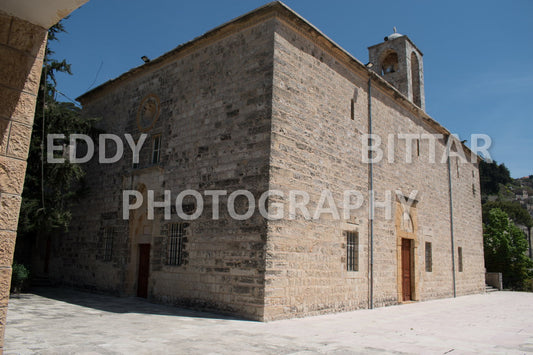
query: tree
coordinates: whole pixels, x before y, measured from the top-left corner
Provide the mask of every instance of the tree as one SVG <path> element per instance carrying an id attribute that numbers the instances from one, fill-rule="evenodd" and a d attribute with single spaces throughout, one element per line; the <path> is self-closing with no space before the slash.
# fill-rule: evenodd
<path id="1" fill-rule="evenodd" d="M 502 162 L 499 166 L 495 160 L 490 163 L 481 160 L 479 165 L 480 175 L 480 186 L 482 195 L 497 194 L 499 190 L 499 184 L 507 184 L 513 181 L 507 168 Z"/>
<path id="2" fill-rule="evenodd" d="M 509 217 L 512 220 L 517 224 L 525 226 L 529 228 L 533 227 L 533 219 L 529 213 L 519 202 L 513 201 L 490 201 L 483 204 L 483 222 L 486 223 L 488 222 L 489 213 L 493 208 L 498 208 L 504 211 Z"/>
<path id="3" fill-rule="evenodd" d="M 525 236 L 521 230 L 513 224 L 506 213 L 498 208 L 493 208 L 488 212 L 487 222 L 484 226 L 484 243 L 485 265 L 488 272 L 502 272 L 504 287 L 519 290 L 523 290 L 527 288 L 526 281 L 531 277 L 530 270 L 533 266 L 531 260 L 526 256 L 527 244 Z"/>
<path id="4" fill-rule="evenodd" d="M 22 198 L 21 210 L 19 219 L 17 243 L 15 253 L 15 260 L 29 265 L 31 257 L 31 250 L 37 240 L 48 237 L 55 233 L 60 233 L 68 229 L 71 218 L 70 207 L 85 190 L 83 182 L 84 171 L 80 165 L 69 163 L 67 159 L 64 164 L 47 164 L 46 159 L 46 138 L 48 134 L 63 134 L 67 137 L 73 133 L 77 133 L 95 135 L 94 125 L 95 119 L 85 119 L 81 117 L 81 109 L 72 103 L 57 101 L 56 73 L 64 73 L 71 74 L 71 66 L 64 60 L 60 61 L 52 58 L 53 52 L 47 44 L 36 106 L 32 135 L 29 150 L 26 175 Z M 57 40 L 57 33 L 65 32 L 63 24 L 59 23 L 49 29 L 48 34 L 48 44 Z M 66 147 L 69 141 L 64 141 Z"/>
<path id="5" fill-rule="evenodd" d="M 533 226 L 533 219 L 529 213 L 529 211 L 525 208 L 518 202 L 514 201 L 501 201 L 491 201 L 484 203 L 482 207 L 483 212 L 483 222 L 487 223 L 488 219 L 488 215 L 491 209 L 495 208 L 499 208 L 508 214 L 509 217 L 515 224 L 525 226 L 527 229 L 527 240 L 529 248 L 529 258 L 531 259 L 533 254 L 531 236 L 531 229 Z"/>

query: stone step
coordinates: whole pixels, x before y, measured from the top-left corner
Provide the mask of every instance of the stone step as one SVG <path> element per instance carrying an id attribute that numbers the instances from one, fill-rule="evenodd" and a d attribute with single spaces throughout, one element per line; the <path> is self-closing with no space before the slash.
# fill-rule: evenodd
<path id="1" fill-rule="evenodd" d="M 486 285 L 485 290 L 485 292 L 497 292 L 498 290 L 499 289 L 492 287 L 494 286 Z"/>

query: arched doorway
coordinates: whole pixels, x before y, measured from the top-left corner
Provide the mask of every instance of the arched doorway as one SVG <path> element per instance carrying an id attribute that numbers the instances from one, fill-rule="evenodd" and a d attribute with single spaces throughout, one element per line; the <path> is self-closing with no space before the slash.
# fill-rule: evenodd
<path id="1" fill-rule="evenodd" d="M 416 234 L 417 228 L 417 212 L 415 202 L 408 206 L 397 201 L 396 206 L 396 216 L 395 220 L 397 240 L 397 284 L 398 302 L 404 302 L 413 301 L 418 299 L 418 281 L 416 277 L 418 239 Z"/>
<path id="2" fill-rule="evenodd" d="M 129 222 L 130 258 L 131 262 L 128 268 L 127 287 L 127 293 L 148 299 L 149 292 L 150 264 L 151 248 L 153 228 L 153 221 L 147 219 L 147 187 L 143 184 L 137 185 L 137 191 L 141 193 L 143 202 L 141 207 L 131 212 Z"/>

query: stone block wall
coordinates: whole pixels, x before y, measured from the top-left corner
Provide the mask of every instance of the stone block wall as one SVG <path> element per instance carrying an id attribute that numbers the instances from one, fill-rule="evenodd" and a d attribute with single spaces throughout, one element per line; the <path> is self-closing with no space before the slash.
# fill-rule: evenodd
<path id="1" fill-rule="evenodd" d="M 308 191 L 311 195 L 310 210 L 314 210 L 322 189 L 330 189 L 338 207 L 342 204 L 342 190 L 359 190 L 366 201 L 349 221 L 338 221 L 328 218 L 306 221 L 301 218 L 269 222 L 269 230 L 265 292 L 265 320 L 276 319 L 369 307 L 369 288 L 368 189 L 369 173 L 367 164 L 362 163 L 362 134 L 368 133 L 368 75 L 343 63 L 334 53 L 310 38 L 310 34 L 280 20 L 275 35 L 271 168 L 271 187 L 287 192 L 292 189 Z M 428 140 L 412 143 L 410 163 L 406 159 L 407 154 L 406 141 L 398 139 L 398 134 L 438 134 L 416 110 L 412 110 L 382 85 L 376 85 L 375 80 L 372 96 L 373 133 L 381 136 L 385 159 L 374 165 L 373 177 L 376 200 L 382 203 L 386 198 L 386 191 L 391 191 L 394 203 L 394 190 L 401 190 L 406 197 L 417 189 L 415 213 L 414 272 L 413 300 L 422 300 L 453 296 L 453 283 L 449 193 L 447 164 L 440 161 L 446 149 L 443 138 L 435 144 L 435 163 L 430 163 L 431 152 Z M 457 247 L 462 246 L 463 272 L 456 271 L 457 294 L 483 292 L 483 255 L 478 177 L 476 164 L 462 164 L 458 175 L 452 174 L 455 233 L 455 263 L 458 268 Z M 397 219 L 397 211 L 393 206 L 391 219 L 386 218 L 384 209 L 377 208 L 374 224 L 374 275 L 373 306 L 381 306 L 400 303 L 398 265 L 399 261 Z M 359 238 L 359 272 L 346 272 L 346 240 L 343 231 L 357 231 Z M 432 271 L 425 271 L 425 242 L 432 243 Z M 395 135 L 393 148 L 387 139 L 390 134 Z"/>
<path id="2" fill-rule="evenodd" d="M 360 163 L 361 151 L 360 136 L 367 128 L 365 80 L 343 67 L 328 53 L 280 21 L 276 29 L 274 48 L 274 81 L 270 186 L 284 192 L 286 201 L 290 190 L 302 190 L 310 194 L 309 211 L 313 214 L 323 189 L 329 189 L 339 207 L 344 190 L 358 190 L 368 199 L 368 171 L 366 166 Z M 368 303 L 368 264 L 366 259 L 360 258 L 357 272 L 346 271 L 346 242 L 343 231 L 358 232 L 360 256 L 368 253 L 368 205 L 365 201 L 364 207 L 352 214 L 351 220 L 340 222 L 325 215 L 320 220 L 306 220 L 299 214 L 292 220 L 270 221 L 267 248 L 267 267 L 265 283 L 265 319 L 269 320 L 337 311 L 366 308 Z M 355 101 L 354 121 L 351 118 L 351 99 Z"/>
<path id="3" fill-rule="evenodd" d="M 273 21 L 265 21 L 258 24 L 252 23 L 237 33 L 200 43 L 124 82 L 106 89 L 103 93 L 90 94 L 82 98 L 85 116 L 102 117 L 100 128 L 106 132 L 122 135 L 129 132 L 137 140 L 141 133 L 137 119 L 140 104 L 147 95 L 155 95 L 159 101 L 160 116 L 147 132 L 148 136 L 141 152 L 139 166 L 132 167 L 131 152 L 126 145 L 124 158 L 116 164 L 101 165 L 94 161 L 87 167 L 90 192 L 78 207 L 69 236 L 54 242 L 53 273 L 64 283 L 127 295 L 135 295 L 137 284 L 138 243 L 151 243 L 149 298 L 166 303 L 224 311 L 254 319 L 261 319 L 263 306 L 264 248 L 266 237 L 266 222 L 257 214 L 245 222 L 229 219 L 226 196 L 220 199 L 220 220 L 212 220 L 212 199 L 205 196 L 204 214 L 197 220 L 188 222 L 184 247 L 184 264 L 179 266 L 167 265 L 167 245 L 170 223 L 183 222 L 172 208 L 172 219 L 164 220 L 163 209 L 157 209 L 154 221 L 147 220 L 146 204 L 127 221 L 122 221 L 122 190 L 129 189 L 146 191 L 154 190 L 156 201 L 163 201 L 164 190 L 172 190 L 172 206 L 178 193 L 184 190 L 227 190 L 228 194 L 239 189 L 251 190 L 257 200 L 268 187 L 273 46 Z M 106 226 L 115 228 L 113 255 L 110 261 L 103 260 L 103 230 Z M 152 138 L 161 135 L 161 156 L 158 164 L 151 163 Z M 242 213 L 246 206 L 238 199 L 237 213 Z M 195 200 L 185 200 L 189 204 Z"/>
<path id="4" fill-rule="evenodd" d="M 26 162 L 31 135 L 35 107 L 47 35 L 46 29 L 0 12 L 0 294 L 0 353 L 3 347 L 3 336 L 10 288 L 11 270 L 22 191 L 26 167 Z"/>
<path id="5" fill-rule="evenodd" d="M 485 280 L 486 284 L 491 286 L 494 287 L 499 290 L 503 290 L 503 282 L 502 273 L 492 272 L 487 272 L 485 275 Z"/>

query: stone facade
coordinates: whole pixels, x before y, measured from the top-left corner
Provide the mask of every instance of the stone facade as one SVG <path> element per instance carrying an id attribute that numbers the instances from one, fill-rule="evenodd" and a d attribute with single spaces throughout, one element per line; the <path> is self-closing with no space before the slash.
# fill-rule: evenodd
<path id="1" fill-rule="evenodd" d="M 180 51 L 169 64 L 161 64 L 125 84 L 111 89 L 103 95 L 98 92 L 83 99 L 85 115 L 103 117 L 100 128 L 106 132 L 121 135 L 131 133 L 136 141 L 142 132 L 137 121 L 139 105 L 145 96 L 154 95 L 159 103 L 159 117 L 147 132 L 149 136 L 140 155 L 139 165 L 132 168 L 132 154 L 129 150 L 119 163 L 102 166 L 96 162 L 88 168 L 87 178 L 93 189 L 77 210 L 71 233 L 52 242 L 51 277 L 60 276 L 65 283 L 127 295 L 136 293 L 137 284 L 138 243 L 151 244 L 149 294 L 152 299 L 168 303 L 216 309 L 256 319 L 262 319 L 265 258 L 264 244 L 267 236 L 267 222 L 258 215 L 247 221 L 233 221 L 223 209 L 219 220 L 211 220 L 211 207 L 207 198 L 203 217 L 190 223 L 186 230 L 184 265 L 178 266 L 166 265 L 168 225 L 180 221 L 174 212 L 170 221 L 165 221 L 161 208 L 152 222 L 147 218 L 145 205 L 127 221 L 122 221 L 122 190 L 129 189 L 144 191 L 145 203 L 149 189 L 155 192 L 155 200 L 162 201 L 165 190 L 173 190 L 173 196 L 184 189 L 207 190 L 249 190 L 257 197 L 268 188 L 272 84 L 274 21 L 267 20 L 209 44 L 197 43 L 187 51 Z M 112 260 L 103 260 L 104 230 L 111 226 L 115 235 Z M 161 160 L 154 165 L 151 161 L 152 138 L 161 136 Z M 44 248 L 38 247 L 42 252 L 38 265 L 44 260 Z"/>
<path id="2" fill-rule="evenodd" d="M 449 133 L 424 112 L 423 81 L 417 105 L 411 89 L 398 89 L 356 60 L 283 4 L 276 2 L 258 9 L 216 29 L 80 97 L 86 115 L 102 117 L 100 129 L 122 136 L 128 132 L 137 140 L 143 132 L 149 134 L 137 164 L 132 166 L 132 155 L 126 146 L 124 158 L 117 163 L 104 165 L 94 161 L 87 165 L 91 194 L 79 204 L 70 233 L 53 239 L 49 263 L 50 277 L 66 284 L 125 295 L 141 295 L 156 301 L 220 311 L 262 321 L 397 304 L 406 301 L 402 264 L 402 244 L 410 244 L 409 300 L 420 301 L 484 291 L 484 274 L 478 163 L 461 163 L 455 158 L 441 163 Z M 286 203 L 284 218 L 268 221 L 256 211 L 250 219 L 241 221 L 230 218 L 226 207 L 220 209 L 220 219 L 212 219 L 213 201 L 207 197 L 201 218 L 186 222 L 173 211 L 170 220 L 164 219 L 164 208 L 157 208 L 154 219 L 149 218 L 146 201 L 152 190 L 156 201 L 164 201 L 166 189 L 172 192 L 172 204 L 178 192 L 191 188 L 203 194 L 208 190 L 250 190 L 257 201 L 265 190 L 278 190 L 284 197 L 271 196 L 266 203 L 271 207 L 287 200 L 291 190 L 306 191 L 311 198 L 307 208 L 314 212 L 323 191 L 329 189 L 337 206 L 342 206 L 344 190 L 359 190 L 365 202 L 346 219 L 336 219 L 325 213 L 319 219 L 290 218 Z M 371 165 L 363 162 L 363 142 L 369 130 L 383 137 L 384 160 Z M 138 190 L 144 198 L 142 206 L 122 220 L 122 190 Z M 432 150 L 428 140 L 421 139 L 408 146 L 397 134 L 443 134 Z M 390 190 L 390 216 L 379 206 L 373 219 L 369 215 L 370 185 L 378 202 L 386 201 Z M 169 259 L 173 245 L 170 237 L 178 224 L 181 229 L 180 262 Z M 140 269 L 145 257 L 142 250 L 150 250 L 146 294 L 140 293 Z M 417 190 L 410 209 L 404 211 L 399 202 Z M 237 198 L 237 210 L 242 214 L 249 206 Z M 470 152 L 454 139 L 453 149 Z M 418 51 L 419 75 L 423 79 L 422 58 Z M 195 200 L 185 200 L 183 205 L 196 209 Z M 355 264 L 347 253 L 348 248 L 356 253 Z M 46 258 L 42 253 L 35 263 L 42 266 Z M 229 196 L 221 196 L 220 205 L 225 207 Z M 412 162 L 404 161 L 409 150 Z M 429 162 L 434 152 L 437 163 Z"/>
<path id="3" fill-rule="evenodd" d="M 317 201 L 321 190 L 329 188 L 340 206 L 343 190 L 365 191 L 365 201 L 369 201 L 368 190 L 368 164 L 362 164 L 361 135 L 368 132 L 368 77 L 350 69 L 315 40 L 306 37 L 299 29 L 280 20 L 275 37 L 274 86 L 272 123 L 271 184 L 282 190 L 303 189 L 315 195 L 311 200 Z M 356 215 L 354 224 L 331 220 L 270 222 L 267 246 L 275 251 L 267 256 L 267 272 L 265 294 L 267 319 L 283 318 L 288 314 L 307 315 L 325 311 L 368 308 L 369 289 L 368 236 L 368 208 L 361 208 Z M 439 141 L 436 148 L 437 163 L 430 163 L 429 141 L 419 142 L 419 155 L 412 146 L 412 163 L 406 163 L 406 144 L 394 138 L 394 162 L 389 163 L 389 157 L 374 166 L 374 187 L 377 201 L 384 201 L 384 191 L 399 189 L 407 195 L 414 190 L 418 191 L 416 232 L 409 238 L 414 238 L 415 268 L 415 301 L 453 296 L 450 213 L 447 164 L 439 163 L 446 147 Z M 464 271 L 456 273 L 458 294 L 482 292 L 484 267 L 479 193 L 473 193 L 472 186 L 479 192 L 479 175 L 475 164 L 462 164 L 453 159 L 454 172 L 452 178 L 456 245 L 464 250 Z M 378 209 L 374 225 L 374 306 L 398 304 L 398 235 L 400 231 L 394 220 L 388 220 Z M 403 105 L 379 85 L 372 93 L 373 132 L 384 138 L 399 133 L 410 134 L 435 134 L 440 132 L 427 123 L 423 112 Z M 357 232 L 359 236 L 360 268 L 357 272 L 346 272 L 344 230 Z M 432 242 L 433 272 L 425 272 L 424 242 Z M 350 100 L 355 102 L 355 111 L 351 120 Z M 389 152 L 388 144 L 384 141 L 383 150 Z"/>

